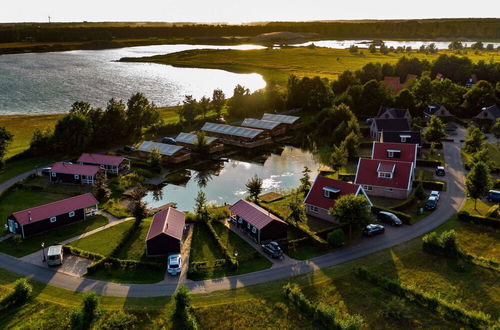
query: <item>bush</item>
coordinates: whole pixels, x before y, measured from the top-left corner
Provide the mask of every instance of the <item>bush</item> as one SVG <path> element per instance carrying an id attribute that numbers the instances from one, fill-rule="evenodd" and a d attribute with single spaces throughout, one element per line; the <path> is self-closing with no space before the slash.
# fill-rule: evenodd
<path id="1" fill-rule="evenodd" d="M 428 253 L 440 255 L 455 258 L 463 258 L 467 259 L 467 255 L 462 251 L 458 244 L 455 230 L 450 230 L 441 233 L 433 232 L 427 234 L 422 238 L 423 244 L 423 250 Z"/>
<path id="2" fill-rule="evenodd" d="M 192 312 L 191 301 L 188 290 L 185 286 L 181 286 L 177 291 L 174 296 L 175 301 L 174 322 L 174 328 L 186 330 L 194 330 L 200 328 L 198 322 Z"/>
<path id="3" fill-rule="evenodd" d="M 227 218 L 230 216 L 230 212 L 228 208 L 226 207 L 212 207 L 210 208 L 209 209 L 209 214 L 212 219 L 217 220 L 222 220 Z"/>
<path id="4" fill-rule="evenodd" d="M 469 212 L 465 211 L 460 211 L 458 214 L 458 219 L 461 221 L 482 225 L 489 226 L 493 228 L 500 228 L 500 220 L 493 218 L 489 217 L 485 217 L 474 215 L 469 214 Z"/>
<path id="5" fill-rule="evenodd" d="M 343 245 L 344 245 L 344 239 L 345 241 L 344 235 L 345 237 L 343 230 L 341 229 L 336 229 L 328 233 L 327 238 L 328 243 L 332 246 L 335 247 L 339 247 Z"/>
<path id="6" fill-rule="evenodd" d="M 70 317 L 70 328 L 75 330 L 86 329 L 90 329 L 94 321 L 98 318 L 100 313 L 99 304 L 99 300 L 95 292 L 90 292 L 85 295 L 83 300 L 81 310 L 74 310 Z"/>
<path id="7" fill-rule="evenodd" d="M 126 330 L 135 328 L 137 321 L 137 317 L 131 314 L 126 313 L 122 311 L 116 311 L 118 312 L 113 312 L 99 324 L 99 329 L 108 330 Z"/>
<path id="8" fill-rule="evenodd" d="M 236 269 L 238 266 L 238 261 L 235 256 L 232 255 L 229 251 L 226 245 L 224 244 L 219 236 L 213 227 L 213 226 L 210 222 L 206 223 L 207 226 L 213 237 L 220 249 L 226 260 L 229 264 L 232 269 Z"/>
<path id="9" fill-rule="evenodd" d="M 16 281 L 14 287 L 14 291 L 10 293 L 2 299 L 1 303 L 0 303 L 3 307 L 18 306 L 22 305 L 30 299 L 32 291 L 32 287 L 25 278 L 21 278 Z"/>

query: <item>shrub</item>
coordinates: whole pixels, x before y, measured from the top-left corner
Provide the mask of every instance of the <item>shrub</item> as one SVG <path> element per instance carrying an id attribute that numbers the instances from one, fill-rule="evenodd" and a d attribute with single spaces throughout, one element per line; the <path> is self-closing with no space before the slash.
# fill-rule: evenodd
<path id="1" fill-rule="evenodd" d="M 99 300 L 95 292 L 90 292 L 85 295 L 83 300 L 81 309 L 73 311 L 70 317 L 70 328 L 75 330 L 86 329 L 90 329 L 94 321 L 98 318 L 100 313 L 99 304 Z"/>
<path id="2" fill-rule="evenodd" d="M 327 238 L 328 243 L 332 246 L 335 247 L 339 247 L 343 245 L 344 245 L 344 233 L 342 229 L 336 229 L 328 233 Z"/>
<path id="3" fill-rule="evenodd" d="M 198 322 L 192 312 L 192 308 L 190 304 L 191 300 L 188 290 L 185 286 L 181 286 L 177 291 L 174 296 L 175 301 L 174 322 L 174 328 L 189 330 L 194 330 L 200 328 Z"/>
<path id="4" fill-rule="evenodd" d="M 220 220 L 228 218 L 230 216 L 230 212 L 228 208 L 224 207 L 212 207 L 210 208 L 209 209 L 209 214 L 212 219 L 216 220 Z"/>
<path id="5" fill-rule="evenodd" d="M 32 287 L 25 278 L 21 278 L 16 281 L 14 287 L 14 291 L 10 293 L 5 297 L 1 300 L 1 305 L 6 307 L 13 306 L 19 306 L 24 304 L 30 299 L 32 291 Z"/>
<path id="6" fill-rule="evenodd" d="M 471 222 L 469 223 L 484 225 L 489 226 L 495 228 L 500 228 L 500 220 L 493 218 L 489 217 L 485 217 L 473 215 L 466 211 L 460 211 L 458 214 L 458 218 L 460 221 Z"/>
<path id="7" fill-rule="evenodd" d="M 226 260 L 233 269 L 236 269 L 238 265 L 238 261 L 235 256 L 232 255 L 229 251 L 227 247 L 223 242 L 213 227 L 212 223 L 208 222 L 206 224 L 209 230 L 220 249 Z M 202 225 L 204 224 L 199 224 Z"/>
<path id="8" fill-rule="evenodd" d="M 461 249 L 458 244 L 455 230 L 450 230 L 438 234 L 434 232 L 427 234 L 422 238 L 423 244 L 423 250 L 429 253 L 434 254 L 441 255 L 454 258 L 467 258 L 467 256 Z"/>
<path id="9" fill-rule="evenodd" d="M 137 317 L 131 314 L 120 311 L 116 311 L 118 312 L 113 312 L 99 324 L 99 329 L 108 330 L 126 330 L 135 328 L 137 321 Z"/>

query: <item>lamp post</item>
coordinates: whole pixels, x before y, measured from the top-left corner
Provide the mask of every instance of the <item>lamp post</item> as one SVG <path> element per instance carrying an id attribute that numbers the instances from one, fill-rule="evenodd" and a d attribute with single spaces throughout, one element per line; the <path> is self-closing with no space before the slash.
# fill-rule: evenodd
<path id="1" fill-rule="evenodd" d="M 45 252 L 44 251 L 45 243 L 43 242 L 41 243 L 43 258 L 43 262 L 46 262 Z"/>

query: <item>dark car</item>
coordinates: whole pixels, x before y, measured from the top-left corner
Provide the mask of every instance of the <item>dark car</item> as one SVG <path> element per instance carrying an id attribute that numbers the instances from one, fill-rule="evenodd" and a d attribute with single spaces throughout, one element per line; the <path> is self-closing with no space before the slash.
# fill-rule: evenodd
<path id="1" fill-rule="evenodd" d="M 160 141 L 163 143 L 172 144 L 176 144 L 176 140 L 174 138 L 170 137 L 165 137 Z"/>
<path id="2" fill-rule="evenodd" d="M 392 226 L 398 226 L 402 225 L 402 221 L 394 214 L 389 212 L 384 211 L 380 211 L 377 216 L 378 220 L 385 223 L 389 224 Z"/>
<path id="3" fill-rule="evenodd" d="M 136 150 L 136 148 L 132 146 L 125 146 L 124 149 L 124 151 L 132 152 Z"/>
<path id="4" fill-rule="evenodd" d="M 385 232 L 385 228 L 383 225 L 377 224 L 368 224 L 363 231 L 363 234 L 366 236 L 370 237 L 375 235 L 384 233 Z"/>
<path id="5" fill-rule="evenodd" d="M 500 202 L 500 191 L 496 190 L 489 190 L 488 196 L 486 197 L 488 201 L 498 203 Z"/>
<path id="6" fill-rule="evenodd" d="M 425 203 L 425 208 L 428 210 L 432 210 L 436 209 L 438 200 L 435 196 L 432 196 L 428 198 L 428 199 Z"/>
<path id="7" fill-rule="evenodd" d="M 443 166 L 439 166 L 437 167 L 435 172 L 437 176 L 445 176 L 445 170 Z"/>
<path id="8" fill-rule="evenodd" d="M 262 248 L 264 252 L 273 258 L 281 258 L 283 257 L 283 253 L 277 242 L 272 241 L 270 242 L 262 245 Z"/>

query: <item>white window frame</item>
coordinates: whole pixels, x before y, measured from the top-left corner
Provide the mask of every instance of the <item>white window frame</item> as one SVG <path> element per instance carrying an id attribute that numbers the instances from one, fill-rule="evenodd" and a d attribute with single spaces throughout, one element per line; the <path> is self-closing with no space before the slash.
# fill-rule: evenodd
<path id="1" fill-rule="evenodd" d="M 75 174 L 74 176 L 74 180 L 75 178 L 76 180 L 80 179 L 80 175 L 79 174 Z"/>
<path id="2" fill-rule="evenodd" d="M 51 176 L 54 177 L 56 177 L 57 173 L 56 175 L 56 172 L 51 172 Z"/>
<path id="3" fill-rule="evenodd" d="M 55 216 L 51 217 L 50 218 L 50 223 L 55 223 L 57 221 L 57 217 Z"/>
<path id="4" fill-rule="evenodd" d="M 257 233 L 257 228 L 255 227 L 252 228 L 252 233 L 255 234 Z"/>
<path id="5" fill-rule="evenodd" d="M 388 158 L 394 158 L 394 152 L 390 151 L 388 151 Z"/>
<path id="6" fill-rule="evenodd" d="M 390 172 L 378 172 L 378 177 L 381 178 L 387 178 L 391 179 L 393 178 L 393 174 Z"/>
<path id="7" fill-rule="evenodd" d="M 406 139 L 408 138 L 404 137 L 401 137 L 401 143 L 406 143 Z"/>
<path id="8" fill-rule="evenodd" d="M 71 211 L 68 213 L 69 217 L 74 217 L 75 215 L 75 211 Z"/>
<path id="9" fill-rule="evenodd" d="M 326 198 L 330 198 L 330 191 L 329 191 L 325 189 L 323 189 L 323 196 Z"/>
<path id="10" fill-rule="evenodd" d="M 250 229 L 251 229 L 251 224 L 247 222 L 247 228 Z"/>

